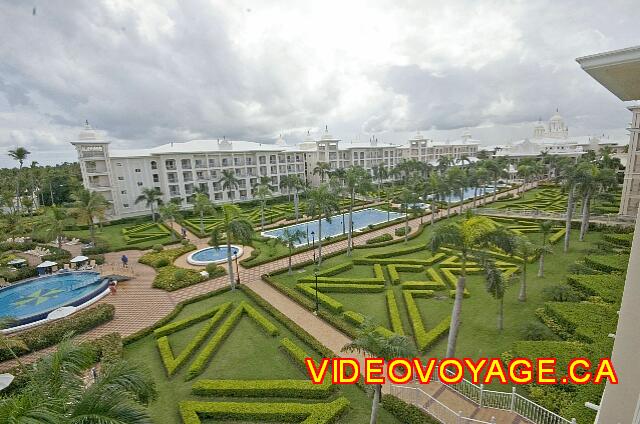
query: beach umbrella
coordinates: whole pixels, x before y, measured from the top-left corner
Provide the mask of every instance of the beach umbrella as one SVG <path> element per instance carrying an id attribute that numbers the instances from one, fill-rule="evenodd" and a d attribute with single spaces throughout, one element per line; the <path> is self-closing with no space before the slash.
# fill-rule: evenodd
<path id="1" fill-rule="evenodd" d="M 78 263 L 86 261 L 90 259 L 86 256 L 80 255 L 75 257 L 70 260 L 71 263 Z"/>
<path id="2" fill-rule="evenodd" d="M 45 261 L 38 265 L 37 264 L 37 268 L 47 268 L 58 265 L 56 264 L 58 263 L 51 261 Z"/>
<path id="3" fill-rule="evenodd" d="M 15 377 L 11 374 L 5 373 L 4 374 L 0 374 L 0 391 L 5 389 L 6 388 L 11 384 Z"/>
<path id="4" fill-rule="evenodd" d="M 16 265 L 20 265 L 25 263 L 26 261 L 26 259 L 22 258 L 17 258 L 7 262 L 8 265 L 12 265 L 12 266 Z"/>

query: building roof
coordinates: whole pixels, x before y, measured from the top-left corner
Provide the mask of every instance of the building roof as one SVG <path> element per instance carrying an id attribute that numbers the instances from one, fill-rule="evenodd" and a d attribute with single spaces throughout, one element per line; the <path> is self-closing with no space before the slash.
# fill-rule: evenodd
<path id="1" fill-rule="evenodd" d="M 576 60 L 585 71 L 606 88 L 618 97 L 623 101 L 640 100 L 640 46 L 611 51 L 578 58 Z"/>
<path id="2" fill-rule="evenodd" d="M 264 143 L 236 140 L 210 140 L 195 140 L 184 142 L 177 142 L 169 143 L 147 149 L 127 150 L 115 150 L 111 152 L 110 156 L 115 157 L 131 157 L 146 156 L 166 154 L 196 154 L 200 153 L 235 152 L 239 153 L 253 151 L 276 152 L 294 151 L 299 150 L 294 146 L 286 146 Z"/>

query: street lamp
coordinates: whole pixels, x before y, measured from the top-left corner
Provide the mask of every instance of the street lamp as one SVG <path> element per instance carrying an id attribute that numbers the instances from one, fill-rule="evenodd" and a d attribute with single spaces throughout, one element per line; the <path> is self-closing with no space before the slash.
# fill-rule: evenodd
<path id="1" fill-rule="evenodd" d="M 318 268 L 317 265 L 314 269 L 315 285 L 315 302 L 316 302 L 315 306 L 314 315 L 318 315 L 319 308 L 318 291 Z"/>
<path id="2" fill-rule="evenodd" d="M 236 252 L 235 258 L 236 268 L 236 281 L 237 285 L 240 285 L 239 266 L 238 263 L 238 253 L 240 252 Z"/>
<path id="3" fill-rule="evenodd" d="M 309 227 L 307 223 L 306 227 L 306 231 L 307 235 L 306 237 L 307 243 L 307 247 L 309 244 Z"/>
<path id="4" fill-rule="evenodd" d="M 313 257 L 314 265 L 316 261 L 315 243 L 315 232 L 313 231 L 311 232 L 312 240 Z"/>

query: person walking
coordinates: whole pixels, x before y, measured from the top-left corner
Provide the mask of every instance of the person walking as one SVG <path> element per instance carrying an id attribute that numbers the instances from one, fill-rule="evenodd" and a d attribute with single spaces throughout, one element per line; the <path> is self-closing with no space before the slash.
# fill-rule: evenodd
<path id="1" fill-rule="evenodd" d="M 126 268 L 128 265 L 128 258 L 124 253 L 121 258 L 121 261 L 124 268 Z"/>

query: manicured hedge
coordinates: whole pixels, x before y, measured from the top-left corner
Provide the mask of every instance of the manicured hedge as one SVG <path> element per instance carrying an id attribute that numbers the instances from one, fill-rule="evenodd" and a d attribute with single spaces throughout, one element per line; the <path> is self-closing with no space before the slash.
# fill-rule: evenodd
<path id="1" fill-rule="evenodd" d="M 549 243 L 554 244 L 558 242 L 559 240 L 563 239 L 566 233 L 566 228 L 563 228 L 558 231 L 550 236 L 549 235 L 549 240 L 548 238 Z"/>
<path id="2" fill-rule="evenodd" d="M 328 283 L 318 283 L 317 287 L 320 292 L 327 293 L 335 292 L 336 293 L 376 293 L 384 291 L 384 284 L 357 284 L 347 283 L 348 284 L 339 283 L 334 284 Z M 311 285 L 315 290 L 315 284 Z"/>
<path id="3" fill-rule="evenodd" d="M 314 399 L 318 399 L 325 398 L 331 395 L 333 386 L 330 384 L 314 384 L 308 380 L 297 380 L 293 379 L 281 380 L 205 380 L 197 380 L 192 386 L 192 393 L 196 395 L 205 396 L 232 397 L 256 397 L 260 398 L 267 397 L 299 398 Z"/>
<path id="4" fill-rule="evenodd" d="M 395 333 L 399 335 L 404 335 L 404 331 L 400 314 L 395 297 L 394 291 L 390 289 L 386 291 L 387 308 L 392 328 Z"/>
<path id="5" fill-rule="evenodd" d="M 405 226 L 401 226 L 403 227 L 396 228 L 394 232 L 396 236 L 398 236 L 400 237 L 405 235 L 405 231 L 411 232 L 411 227 L 405 228 Z"/>
<path id="6" fill-rule="evenodd" d="M 158 252 L 149 252 L 143 255 L 138 261 L 139 262 L 153 267 L 157 267 L 155 265 L 158 261 L 163 259 L 169 262 L 170 265 L 173 261 L 184 254 L 196 249 L 196 246 L 192 244 L 189 244 L 178 248 L 168 249 Z"/>
<path id="7" fill-rule="evenodd" d="M 223 421 L 281 422 L 298 422 L 306 424 L 334 424 L 346 410 L 350 403 L 346 398 L 341 397 L 329 403 L 274 403 L 252 402 L 215 402 L 183 401 L 179 403 L 180 413 L 184 424 L 201 424 L 200 417 Z"/>
<path id="8" fill-rule="evenodd" d="M 613 244 L 623 247 L 630 248 L 633 240 L 633 233 L 629 233 L 625 234 L 604 234 L 603 239 Z"/>
<path id="9" fill-rule="evenodd" d="M 439 424 L 440 422 L 424 412 L 419 408 L 400 399 L 392 395 L 386 394 L 382 396 L 382 407 L 398 419 L 402 424 Z"/>
<path id="10" fill-rule="evenodd" d="M 153 287 L 168 291 L 172 291 L 200 283 L 206 280 L 199 272 L 193 269 L 180 268 L 172 265 L 169 265 L 159 268 L 153 282 Z"/>
<path id="11" fill-rule="evenodd" d="M 9 340 L 16 341 L 16 346 L 12 350 L 19 356 L 23 355 L 29 352 L 40 350 L 52 346 L 61 342 L 68 333 L 81 334 L 113 319 L 115 308 L 112 304 L 104 303 L 90 308 L 82 310 L 68 317 L 29 329 L 22 331 L 15 335 L 9 337 Z M 3 345 L 0 349 L 0 361 L 8 360 L 13 358 L 11 352 Z"/>
<path id="12" fill-rule="evenodd" d="M 418 272 L 424 269 L 422 265 L 408 264 L 388 264 L 387 268 L 392 284 L 398 284 L 400 281 L 400 277 L 399 272 Z"/>
<path id="13" fill-rule="evenodd" d="M 591 255 L 585 257 L 584 260 L 586 265 L 598 271 L 609 273 L 621 273 L 626 272 L 629 260 L 629 255 Z"/>
<path id="14" fill-rule="evenodd" d="M 345 320 L 358 327 L 362 326 L 366 322 L 366 317 L 358 312 L 352 311 L 346 311 L 342 314 Z M 393 336 L 394 334 L 393 332 L 382 326 L 376 326 L 376 332 L 380 335 L 387 338 Z"/>
<path id="15" fill-rule="evenodd" d="M 168 335 L 180 330 L 188 327 L 197 323 L 205 320 L 217 314 L 220 309 L 228 309 L 232 302 L 228 302 L 217 307 L 203 312 L 203 313 L 187 318 L 167 324 L 154 330 L 154 336 L 157 338 Z"/>
<path id="16" fill-rule="evenodd" d="M 432 281 L 409 281 L 401 283 L 401 288 L 404 290 L 430 290 L 437 291 L 446 289 L 446 287 L 443 283 Z"/>
<path id="17" fill-rule="evenodd" d="M 616 305 L 620 305 L 624 288 L 625 278 L 620 275 L 610 274 L 596 275 L 574 274 L 567 276 L 567 282 L 572 286 L 588 296 L 598 296 L 605 301 Z"/>
<path id="18" fill-rule="evenodd" d="M 380 264 L 374 264 L 373 269 L 375 277 L 359 277 L 361 278 L 351 277 L 344 278 L 329 276 L 317 276 L 317 282 L 320 283 L 331 283 L 354 284 L 379 284 L 385 282 L 385 277 Z M 314 275 L 297 279 L 298 283 L 316 283 L 316 278 Z"/>
<path id="19" fill-rule="evenodd" d="M 320 277 L 326 277 L 333 276 L 353 268 L 353 263 L 349 262 L 341 264 L 323 270 L 317 274 Z"/>
<path id="20" fill-rule="evenodd" d="M 448 331 L 449 326 L 449 322 L 446 320 L 437 325 L 434 329 L 428 332 L 425 330 L 419 310 L 415 302 L 414 297 L 432 297 L 434 292 L 427 290 L 405 290 L 403 293 L 409 319 L 412 325 L 415 341 L 417 346 L 420 351 L 424 351 L 438 340 L 441 335 Z M 446 322 L 446 328 L 440 328 L 443 326 L 443 322 Z"/>
<path id="21" fill-rule="evenodd" d="M 381 243 L 393 240 L 393 236 L 391 234 L 385 233 L 380 235 L 366 240 L 366 244 L 368 245 Z"/>
<path id="22" fill-rule="evenodd" d="M 171 235 L 171 231 L 164 224 L 156 223 L 146 223 L 124 228 L 122 232 L 126 244 L 136 244 L 164 238 Z"/>
<path id="23" fill-rule="evenodd" d="M 440 268 L 440 271 L 445 278 L 445 281 L 451 289 L 451 293 L 452 297 L 455 297 L 455 292 L 457 285 L 458 277 L 454 274 L 452 269 L 444 268 Z M 471 296 L 465 286 L 464 293 L 465 298 Z M 472 269 L 467 269 L 468 274 Z"/>
<path id="24" fill-rule="evenodd" d="M 316 292 L 313 284 L 302 284 L 298 283 L 300 284 L 296 284 L 296 289 L 315 301 L 317 294 L 318 303 L 320 304 L 334 313 L 338 313 L 342 312 L 343 308 L 343 304 L 332 298 L 327 296 L 320 292 Z"/>
<path id="25" fill-rule="evenodd" d="M 280 341 L 280 347 L 283 352 L 292 359 L 295 364 L 306 372 L 305 358 L 310 357 L 301 347 L 289 339 L 287 338 L 282 338 Z"/>
<path id="26" fill-rule="evenodd" d="M 579 303 L 569 302 L 547 302 L 543 311 L 568 333 L 572 333 L 574 339 L 588 343 L 601 343 L 605 341 L 609 341 L 608 334 L 615 333 L 617 325 L 618 316 L 615 308 L 608 304 L 583 302 Z"/>

